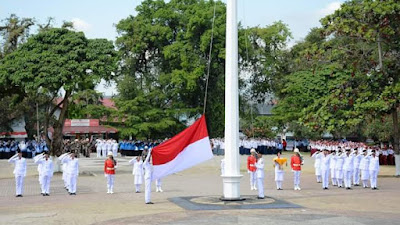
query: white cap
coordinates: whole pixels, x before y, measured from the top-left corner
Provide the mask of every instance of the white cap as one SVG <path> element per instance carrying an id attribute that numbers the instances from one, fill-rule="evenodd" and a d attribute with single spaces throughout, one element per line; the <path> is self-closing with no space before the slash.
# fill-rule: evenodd
<path id="1" fill-rule="evenodd" d="M 299 149 L 297 148 L 295 148 L 294 151 L 294 153 L 299 153 Z"/>
<path id="2" fill-rule="evenodd" d="M 112 152 L 108 152 L 107 156 L 113 156 L 113 153 Z"/>
<path id="3" fill-rule="evenodd" d="M 253 147 L 250 151 L 250 153 L 256 153 L 256 151 Z"/>

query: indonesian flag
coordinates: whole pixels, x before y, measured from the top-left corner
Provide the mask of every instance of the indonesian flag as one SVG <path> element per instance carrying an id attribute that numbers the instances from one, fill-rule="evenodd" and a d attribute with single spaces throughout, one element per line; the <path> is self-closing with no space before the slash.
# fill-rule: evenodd
<path id="1" fill-rule="evenodd" d="M 186 169 L 210 159 L 213 157 L 204 115 L 193 124 L 177 135 L 165 142 L 153 148 L 151 153 L 153 160 L 153 179 L 158 179 L 166 176 Z"/>

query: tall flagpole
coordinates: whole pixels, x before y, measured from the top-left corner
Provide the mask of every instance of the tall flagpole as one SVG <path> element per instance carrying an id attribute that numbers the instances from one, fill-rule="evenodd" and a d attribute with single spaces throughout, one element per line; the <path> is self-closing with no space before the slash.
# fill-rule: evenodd
<path id="1" fill-rule="evenodd" d="M 225 168 L 223 178 L 223 191 L 224 193 L 223 200 L 241 200 L 240 195 L 240 179 L 242 176 L 240 174 L 239 143 L 239 103 L 238 80 L 238 37 L 237 14 L 237 0 L 227 0 L 226 35 L 226 52 L 225 75 Z"/>

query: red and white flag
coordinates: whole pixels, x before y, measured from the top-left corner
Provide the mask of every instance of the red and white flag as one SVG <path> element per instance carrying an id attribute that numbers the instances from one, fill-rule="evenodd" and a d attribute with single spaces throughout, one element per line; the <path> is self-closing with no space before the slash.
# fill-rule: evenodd
<path id="1" fill-rule="evenodd" d="M 153 160 L 153 179 L 157 179 L 189 168 L 212 158 L 213 156 L 204 115 L 193 124 L 177 135 L 165 142 L 153 148 L 151 153 Z"/>

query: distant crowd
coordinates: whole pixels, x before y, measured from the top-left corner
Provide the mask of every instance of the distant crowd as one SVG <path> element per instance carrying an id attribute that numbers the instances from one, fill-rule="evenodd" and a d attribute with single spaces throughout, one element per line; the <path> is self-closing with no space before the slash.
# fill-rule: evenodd
<path id="1" fill-rule="evenodd" d="M 36 155 L 48 150 L 49 149 L 45 141 L 43 140 L 38 141 L 34 140 L 23 141 L 9 140 L 0 140 L 0 159 L 8 159 L 14 155 L 15 155 L 17 150 L 21 150 L 23 157 L 27 158 L 31 158 L 35 156 Z"/>

